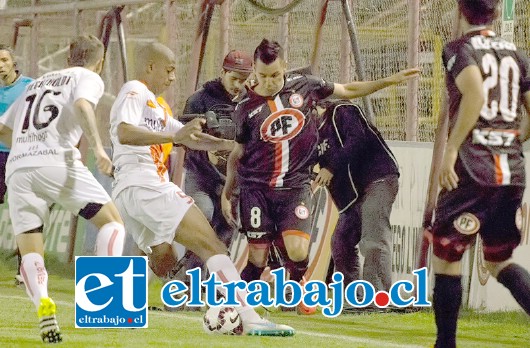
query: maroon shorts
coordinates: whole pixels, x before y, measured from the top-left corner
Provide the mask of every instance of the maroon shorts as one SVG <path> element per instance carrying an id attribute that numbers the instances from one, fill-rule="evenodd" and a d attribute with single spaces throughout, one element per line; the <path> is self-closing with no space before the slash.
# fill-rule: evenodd
<path id="1" fill-rule="evenodd" d="M 485 261 L 500 262 L 509 259 L 521 240 L 521 213 L 520 209 L 524 188 L 519 186 L 507 186 L 487 187 L 468 182 L 459 186 L 456 190 L 450 191 L 443 190 L 440 194 L 435 213 L 435 221 L 433 227 L 433 250 L 435 255 L 444 260 L 451 262 L 459 261 L 465 251 L 476 238 L 478 232 L 483 240 Z"/>
<path id="2" fill-rule="evenodd" d="M 241 220 L 243 232 L 247 235 L 248 242 L 255 244 L 268 244 L 279 237 L 279 235 L 294 234 L 309 239 L 311 231 L 311 192 L 308 184 L 307 187 L 279 190 L 266 188 L 262 189 L 250 188 L 241 188 L 240 201 Z"/>

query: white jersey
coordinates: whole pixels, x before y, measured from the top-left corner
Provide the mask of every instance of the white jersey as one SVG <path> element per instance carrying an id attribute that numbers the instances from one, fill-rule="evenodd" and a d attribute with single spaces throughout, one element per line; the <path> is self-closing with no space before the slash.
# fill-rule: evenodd
<path id="1" fill-rule="evenodd" d="M 1 119 L 1 122 L 13 130 L 12 145 L 6 168 L 6 177 L 10 176 L 14 171 L 24 168 L 52 166 L 68 166 L 81 158 L 79 151 L 76 147 L 82 134 L 82 130 L 74 112 L 74 102 L 80 99 L 85 99 L 96 106 L 104 92 L 104 84 L 99 75 L 87 69 L 80 67 L 73 67 L 48 73 L 29 84 L 23 93 Z"/>
<path id="2" fill-rule="evenodd" d="M 134 80 L 126 83 L 121 89 L 111 109 L 110 122 L 111 126 L 110 132 L 113 149 L 113 162 L 115 169 L 113 194 L 114 198 L 125 188 L 131 186 L 156 187 L 161 183 L 169 182 L 166 166 L 163 162 L 163 150 L 161 144 L 145 146 L 125 145 L 120 143 L 117 135 L 118 125 L 122 123 L 130 124 L 154 132 L 175 132 L 183 127 L 182 123 L 172 118 L 168 110 L 158 103 L 154 94 L 140 81 Z"/>

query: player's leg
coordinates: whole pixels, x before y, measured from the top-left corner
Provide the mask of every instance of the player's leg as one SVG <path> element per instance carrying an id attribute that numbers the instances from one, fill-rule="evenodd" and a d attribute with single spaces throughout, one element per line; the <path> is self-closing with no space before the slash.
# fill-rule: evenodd
<path id="1" fill-rule="evenodd" d="M 204 216 L 196 206 L 192 206 L 187 212 L 178 227 L 175 236 L 175 240 L 190 249 L 204 261 L 210 273 L 215 275 L 222 282 L 236 282 L 241 280 L 240 276 L 231 260 L 226 254 L 226 247 L 216 235 Z M 270 322 L 260 317 L 253 307 L 246 304 L 247 290 L 237 289 L 237 297 L 242 305 L 235 308 L 242 319 L 244 332 L 249 335 L 259 335 L 290 336 L 294 334 L 294 330 L 290 326 L 275 324 Z"/>
<path id="2" fill-rule="evenodd" d="M 526 313 L 530 315 L 530 274 L 526 269 L 513 262 L 512 255 L 514 249 L 520 244 L 521 236 L 521 215 L 520 206 L 524 189 L 519 187 L 500 187 L 495 198 L 497 202 L 504 202 L 500 204 L 491 205 L 492 209 L 490 215 L 491 219 L 486 229 L 480 230 L 484 245 L 484 255 L 486 262 L 486 266 L 492 275 L 511 292 L 512 295 Z"/>
<path id="3" fill-rule="evenodd" d="M 484 189 L 472 184 L 465 184 L 462 179 L 458 189 L 450 192 L 443 190 L 440 194 L 435 214 L 436 218 L 433 228 L 433 264 L 435 276 L 435 282 L 433 292 L 433 306 L 437 330 L 437 338 L 435 347 L 455 347 L 458 315 L 462 300 L 461 267 L 460 261 L 464 252 L 470 243 L 475 240 L 476 234 L 480 228 L 485 204 L 489 204 L 488 196 L 484 194 Z"/>
<path id="4" fill-rule="evenodd" d="M 276 205 L 274 214 L 278 229 L 281 233 L 288 258 L 286 261 L 286 267 L 289 271 L 291 279 L 297 281 L 301 281 L 307 269 L 308 259 L 308 254 L 310 242 L 311 217 L 310 213 L 311 209 L 311 194 L 309 184 L 303 188 L 276 192 L 273 193 Z"/>
<path id="5" fill-rule="evenodd" d="M 358 251 L 358 246 L 361 236 L 361 221 L 360 206 L 355 203 L 339 214 L 338 220 L 331 241 L 331 249 L 335 270 L 342 273 L 344 277 L 344 285 L 345 287 L 352 282 L 358 280 L 360 276 L 360 267 Z"/>
<path id="6" fill-rule="evenodd" d="M 272 237 L 272 233 L 275 229 L 274 223 L 270 217 L 269 207 L 267 197 L 267 193 L 262 190 L 242 188 L 240 194 L 240 208 L 242 229 L 247 237 L 249 252 L 248 260 L 247 264 L 241 273 L 241 278 L 248 282 L 259 279 L 267 263 Z"/>
<path id="7" fill-rule="evenodd" d="M 42 189 L 42 193 L 46 195 L 56 202 L 60 204 L 66 209 L 92 222 L 98 229 L 98 234 L 96 240 L 96 255 L 101 256 L 113 256 L 122 255 L 125 238 L 125 232 L 122 220 L 115 206 L 110 197 L 105 190 L 86 167 L 80 164 L 64 168 L 43 167 L 39 171 L 46 183 Z"/>
<path id="8" fill-rule="evenodd" d="M 193 199 L 185 194 L 175 185 L 170 183 L 160 185 L 156 190 L 140 188 L 129 188 L 121 192 L 116 199 L 121 211 L 122 207 L 121 201 L 132 202 L 127 208 L 126 215 L 142 222 L 145 228 L 135 239 L 140 248 L 149 256 L 151 267 L 158 276 L 163 276 L 172 268 L 176 260 L 170 245 L 173 239 L 193 252 L 202 259 L 211 274 L 215 274 L 222 282 L 240 281 L 241 279 L 233 263 L 227 255 L 226 247 L 217 237 L 204 215 L 193 203 Z M 245 333 L 250 334 L 288 336 L 294 334 L 294 330 L 287 326 L 274 324 L 261 318 L 254 309 L 246 304 L 246 290 L 238 290 L 238 298 L 243 305 L 236 308 L 241 317 Z"/>
<path id="9" fill-rule="evenodd" d="M 359 245 L 361 253 L 364 257 L 363 275 L 363 279 L 371 283 L 374 287 L 376 291 L 389 291 L 392 284 L 392 232 L 390 224 L 390 216 L 397 193 L 398 189 L 398 177 L 393 175 L 369 184 L 364 191 L 361 203 L 361 224 L 362 228 L 361 239 Z"/>
<path id="10" fill-rule="evenodd" d="M 303 286 L 307 279 L 305 276 L 308 265 L 308 255 L 310 242 L 311 224 L 311 194 L 309 184 L 303 188 L 283 191 L 278 191 L 273 193 L 276 206 L 274 214 L 278 228 L 281 233 L 287 255 L 287 260 L 285 260 L 285 266 L 288 270 L 290 275 L 290 279 L 299 282 Z M 312 314 L 316 313 L 316 307 L 307 307 L 301 302 L 296 309 L 299 314 Z"/>
<path id="11" fill-rule="evenodd" d="M 102 205 L 98 203 L 89 203 L 80 211 L 79 215 L 93 223 L 98 229 L 98 233 L 96 241 L 96 255 L 101 256 L 118 256 L 122 255 L 125 239 L 125 231 L 123 222 L 114 203 L 110 201 Z"/>
<path id="12" fill-rule="evenodd" d="M 33 185 L 40 185 L 39 181 L 34 175 L 32 170 L 22 170 L 12 174 L 9 181 L 9 193 L 8 200 L 11 220 L 21 258 L 20 272 L 24 280 L 26 291 L 36 308 L 39 319 L 39 325 L 42 341 L 52 343 L 60 342 L 62 338 L 55 314 L 56 310 L 55 304 L 48 294 L 48 275 L 44 260 L 44 245 L 42 232 L 44 222 L 48 221 L 49 213 L 48 202 L 33 193 Z"/>
<path id="13" fill-rule="evenodd" d="M 211 224 L 212 222 L 214 211 L 214 203 L 210 195 L 208 188 L 200 185 L 200 179 L 195 177 L 198 175 L 194 172 L 190 172 L 186 174 L 185 185 L 185 192 L 191 197 L 192 197 L 196 205 Z M 185 271 L 198 267 L 203 267 L 203 263 L 199 257 L 192 252 L 188 251 L 180 261 L 182 266 L 179 272 L 179 277 L 175 278 L 187 282 Z"/>

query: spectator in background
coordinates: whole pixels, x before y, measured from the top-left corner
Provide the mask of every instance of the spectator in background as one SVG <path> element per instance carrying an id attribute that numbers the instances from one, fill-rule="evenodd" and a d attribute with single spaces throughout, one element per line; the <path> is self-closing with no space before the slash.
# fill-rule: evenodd
<path id="1" fill-rule="evenodd" d="M 25 88 L 33 79 L 22 75 L 18 69 L 15 55 L 13 50 L 8 45 L 0 44 L 0 119 L 7 110 L 23 92 Z M 7 159 L 9 155 L 9 148 L 0 142 L 0 204 L 3 204 L 7 188 L 5 182 L 5 170 Z M 20 265 L 21 259 L 19 250 L 17 248 L 18 264 L 18 270 L 15 279 L 17 284 L 23 283 L 23 279 L 20 274 Z"/>
<path id="2" fill-rule="evenodd" d="M 358 244 L 364 259 L 362 279 L 371 283 L 376 291 L 389 291 L 392 284 L 392 233 L 389 221 L 393 203 L 397 195 L 399 171 L 397 162 L 390 149 L 377 129 L 365 116 L 360 107 L 348 101 L 340 100 L 325 100 L 317 103 L 317 110 L 322 119 L 319 128 L 318 160 L 320 169 L 315 181 L 319 185 L 327 186 L 339 211 L 339 217 L 332 239 L 332 255 L 336 270 L 344 275 L 345 286 L 359 278 L 359 267 Z"/>
<path id="3" fill-rule="evenodd" d="M 196 204 L 206 217 L 221 240 L 228 246 L 234 233 L 234 228 L 225 219 L 221 210 L 220 195 L 225 182 L 227 151 L 202 151 L 187 149 L 185 157 L 184 167 L 186 171 L 185 180 L 185 192 L 193 198 Z M 220 77 L 207 82 L 197 91 L 188 98 L 184 110 L 184 114 L 203 114 L 209 111 L 213 111 L 221 121 L 226 121 L 222 125 L 224 130 L 236 130 L 232 120 L 232 116 L 236 103 L 236 98 L 244 88 L 245 82 L 252 71 L 253 62 L 251 56 L 241 51 L 234 50 L 229 52 L 223 60 L 222 69 Z M 192 253 L 187 252 L 182 272 L 202 265 L 200 259 Z M 218 134 L 218 136 L 234 141 L 235 131 L 230 134 Z"/>

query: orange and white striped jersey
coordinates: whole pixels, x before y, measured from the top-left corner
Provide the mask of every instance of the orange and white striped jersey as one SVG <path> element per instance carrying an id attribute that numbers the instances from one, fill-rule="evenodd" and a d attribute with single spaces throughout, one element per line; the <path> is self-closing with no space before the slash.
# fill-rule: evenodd
<path id="1" fill-rule="evenodd" d="M 110 132 L 113 149 L 113 163 L 115 167 L 115 179 L 113 195 L 117 195 L 123 189 L 130 186 L 155 186 L 160 183 L 169 181 L 166 167 L 164 163 L 164 153 L 162 144 L 146 146 L 125 145 L 120 143 L 117 135 L 118 125 L 122 123 L 126 123 L 154 132 L 175 132 L 183 127 L 182 123 L 172 118 L 167 104 L 159 102 L 154 94 L 140 81 L 134 80 L 126 83 L 120 91 L 111 109 L 110 122 L 111 127 Z"/>
<path id="2" fill-rule="evenodd" d="M 173 144 L 171 143 L 165 143 L 167 144 L 162 144 L 163 156 L 163 163 L 166 163 L 169 156 L 173 148 Z M 174 117 L 172 111 L 170 107 L 162 96 L 158 96 L 156 100 L 157 100 L 158 104 L 164 108 L 168 113 L 170 117 Z"/>

